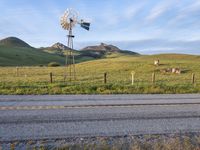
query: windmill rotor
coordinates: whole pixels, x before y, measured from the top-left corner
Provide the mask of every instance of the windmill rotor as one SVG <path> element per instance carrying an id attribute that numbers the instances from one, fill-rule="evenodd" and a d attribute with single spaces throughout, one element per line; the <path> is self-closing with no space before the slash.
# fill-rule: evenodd
<path id="1" fill-rule="evenodd" d="M 87 30 L 91 29 L 90 28 L 90 22 L 87 22 L 82 19 L 80 20 L 78 20 L 78 12 L 74 11 L 76 10 L 71 9 L 67 9 L 64 13 L 63 16 L 61 16 L 60 20 L 62 28 L 65 30 L 69 30 L 75 27 L 76 24 L 78 24 L 83 28 Z"/>
<path id="2" fill-rule="evenodd" d="M 78 18 L 78 14 L 75 10 L 71 9 L 67 9 L 64 13 L 64 14 L 61 18 L 60 20 L 62 28 L 65 30 L 70 30 L 70 28 L 72 29 L 77 24 Z"/>

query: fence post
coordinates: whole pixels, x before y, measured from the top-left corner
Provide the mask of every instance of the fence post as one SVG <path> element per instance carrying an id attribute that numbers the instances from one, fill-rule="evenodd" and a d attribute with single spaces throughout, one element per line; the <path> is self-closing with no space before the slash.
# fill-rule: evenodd
<path id="1" fill-rule="evenodd" d="M 66 81 L 67 76 L 65 72 L 63 76 L 64 78 L 64 82 L 66 82 Z"/>
<path id="2" fill-rule="evenodd" d="M 50 74 L 50 83 L 53 83 L 53 75 L 51 71 Z"/>
<path id="3" fill-rule="evenodd" d="M 133 71 L 131 72 L 132 78 L 132 86 L 134 84 L 135 80 L 135 72 Z"/>
<path id="4" fill-rule="evenodd" d="M 107 73 L 104 73 L 104 84 L 108 83 L 107 82 Z"/>
<path id="5" fill-rule="evenodd" d="M 196 74 L 192 73 L 192 84 L 195 84 L 195 75 Z"/>
<path id="6" fill-rule="evenodd" d="M 19 67 L 16 67 L 16 76 L 19 76 Z"/>
<path id="7" fill-rule="evenodd" d="M 155 73 L 156 72 L 152 73 L 152 83 L 155 83 Z"/>
<path id="8" fill-rule="evenodd" d="M 15 150 L 15 144 L 13 142 L 10 146 L 10 148 L 11 150 Z"/>

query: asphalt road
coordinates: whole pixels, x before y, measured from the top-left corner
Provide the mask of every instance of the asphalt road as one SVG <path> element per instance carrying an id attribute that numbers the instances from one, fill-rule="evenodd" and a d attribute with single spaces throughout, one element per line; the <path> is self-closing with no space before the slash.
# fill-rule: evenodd
<path id="1" fill-rule="evenodd" d="M 66 96 L 62 95 L 56 96 L 0 96 L 0 141 L 26 140 L 33 139 L 37 140 L 42 139 L 50 139 L 93 136 L 121 136 L 131 134 L 137 135 L 140 134 L 163 134 L 167 133 L 200 132 L 200 95 L 196 94 L 190 94 L 186 95 L 70 95 Z"/>

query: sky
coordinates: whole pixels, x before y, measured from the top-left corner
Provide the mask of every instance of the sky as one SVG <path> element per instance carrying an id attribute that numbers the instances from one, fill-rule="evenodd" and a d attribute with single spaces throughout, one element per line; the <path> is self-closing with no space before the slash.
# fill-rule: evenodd
<path id="1" fill-rule="evenodd" d="M 0 0 L 0 39 L 12 36 L 18 37 L 35 47 L 43 47 L 50 46 L 57 42 L 60 42 L 66 45 L 66 38 L 67 32 L 60 27 L 60 18 L 68 7 L 77 11 L 79 15 L 79 19 L 83 19 L 92 23 L 90 31 L 83 30 L 78 24 L 74 29 L 75 41 L 74 45 L 76 49 L 80 49 L 85 46 L 97 44 L 103 42 L 109 44 L 113 44 L 123 49 L 135 51 L 144 54 L 167 53 L 177 53 L 200 54 L 200 0 Z"/>

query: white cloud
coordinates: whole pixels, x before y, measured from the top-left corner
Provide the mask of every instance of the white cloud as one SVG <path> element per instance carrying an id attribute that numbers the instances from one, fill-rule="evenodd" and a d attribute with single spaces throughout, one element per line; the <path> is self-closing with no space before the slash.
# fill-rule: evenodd
<path id="1" fill-rule="evenodd" d="M 137 15 L 142 8 L 143 8 L 146 3 L 142 2 L 138 2 L 140 3 L 134 3 L 125 7 L 120 9 L 116 9 L 114 6 L 109 3 L 111 5 L 107 5 L 101 12 L 102 13 L 97 14 L 96 18 L 94 18 L 95 22 L 97 18 L 105 24 L 102 25 L 101 23 L 101 26 L 114 26 L 119 24 L 123 24 L 120 22 L 126 22 L 130 21 L 133 17 Z"/>
<path id="2" fill-rule="evenodd" d="M 177 15 L 170 21 L 169 21 L 168 25 L 173 25 L 178 23 L 176 22 L 181 22 L 181 20 L 186 18 L 193 14 L 195 12 L 199 11 L 200 9 L 200 1 L 195 1 L 197 2 L 193 2 L 189 5 L 182 7 L 179 9 L 178 8 L 178 12 Z"/>
<path id="3" fill-rule="evenodd" d="M 131 19 L 136 15 L 137 15 L 138 12 L 144 7 L 145 3 L 140 3 L 142 2 L 135 4 L 133 4 L 131 5 L 126 8 L 123 14 L 125 15 L 123 16 L 127 19 Z"/>
<path id="4" fill-rule="evenodd" d="M 40 11 L 39 9 L 32 6 L 26 6 L 26 8 L 21 8 L 7 9 L 3 11 L 0 15 L 1 18 L 0 23 L 1 28 L 0 31 L 0 36 L 5 37 L 11 36 L 15 36 L 20 38 L 26 41 L 32 45 L 33 46 L 39 46 L 39 45 L 43 46 L 48 44 L 49 43 L 58 41 L 60 34 L 59 30 L 62 30 L 59 24 L 59 17 L 60 11 L 56 8 L 50 10 L 50 11 L 46 10 L 45 12 Z"/>
<path id="5" fill-rule="evenodd" d="M 162 1 L 162 2 L 157 4 L 156 6 L 152 8 L 149 14 L 146 18 L 146 21 L 151 22 L 158 18 L 167 11 L 168 11 L 168 10 L 170 7 L 172 3 L 172 1 L 170 0 L 168 1 Z"/>

